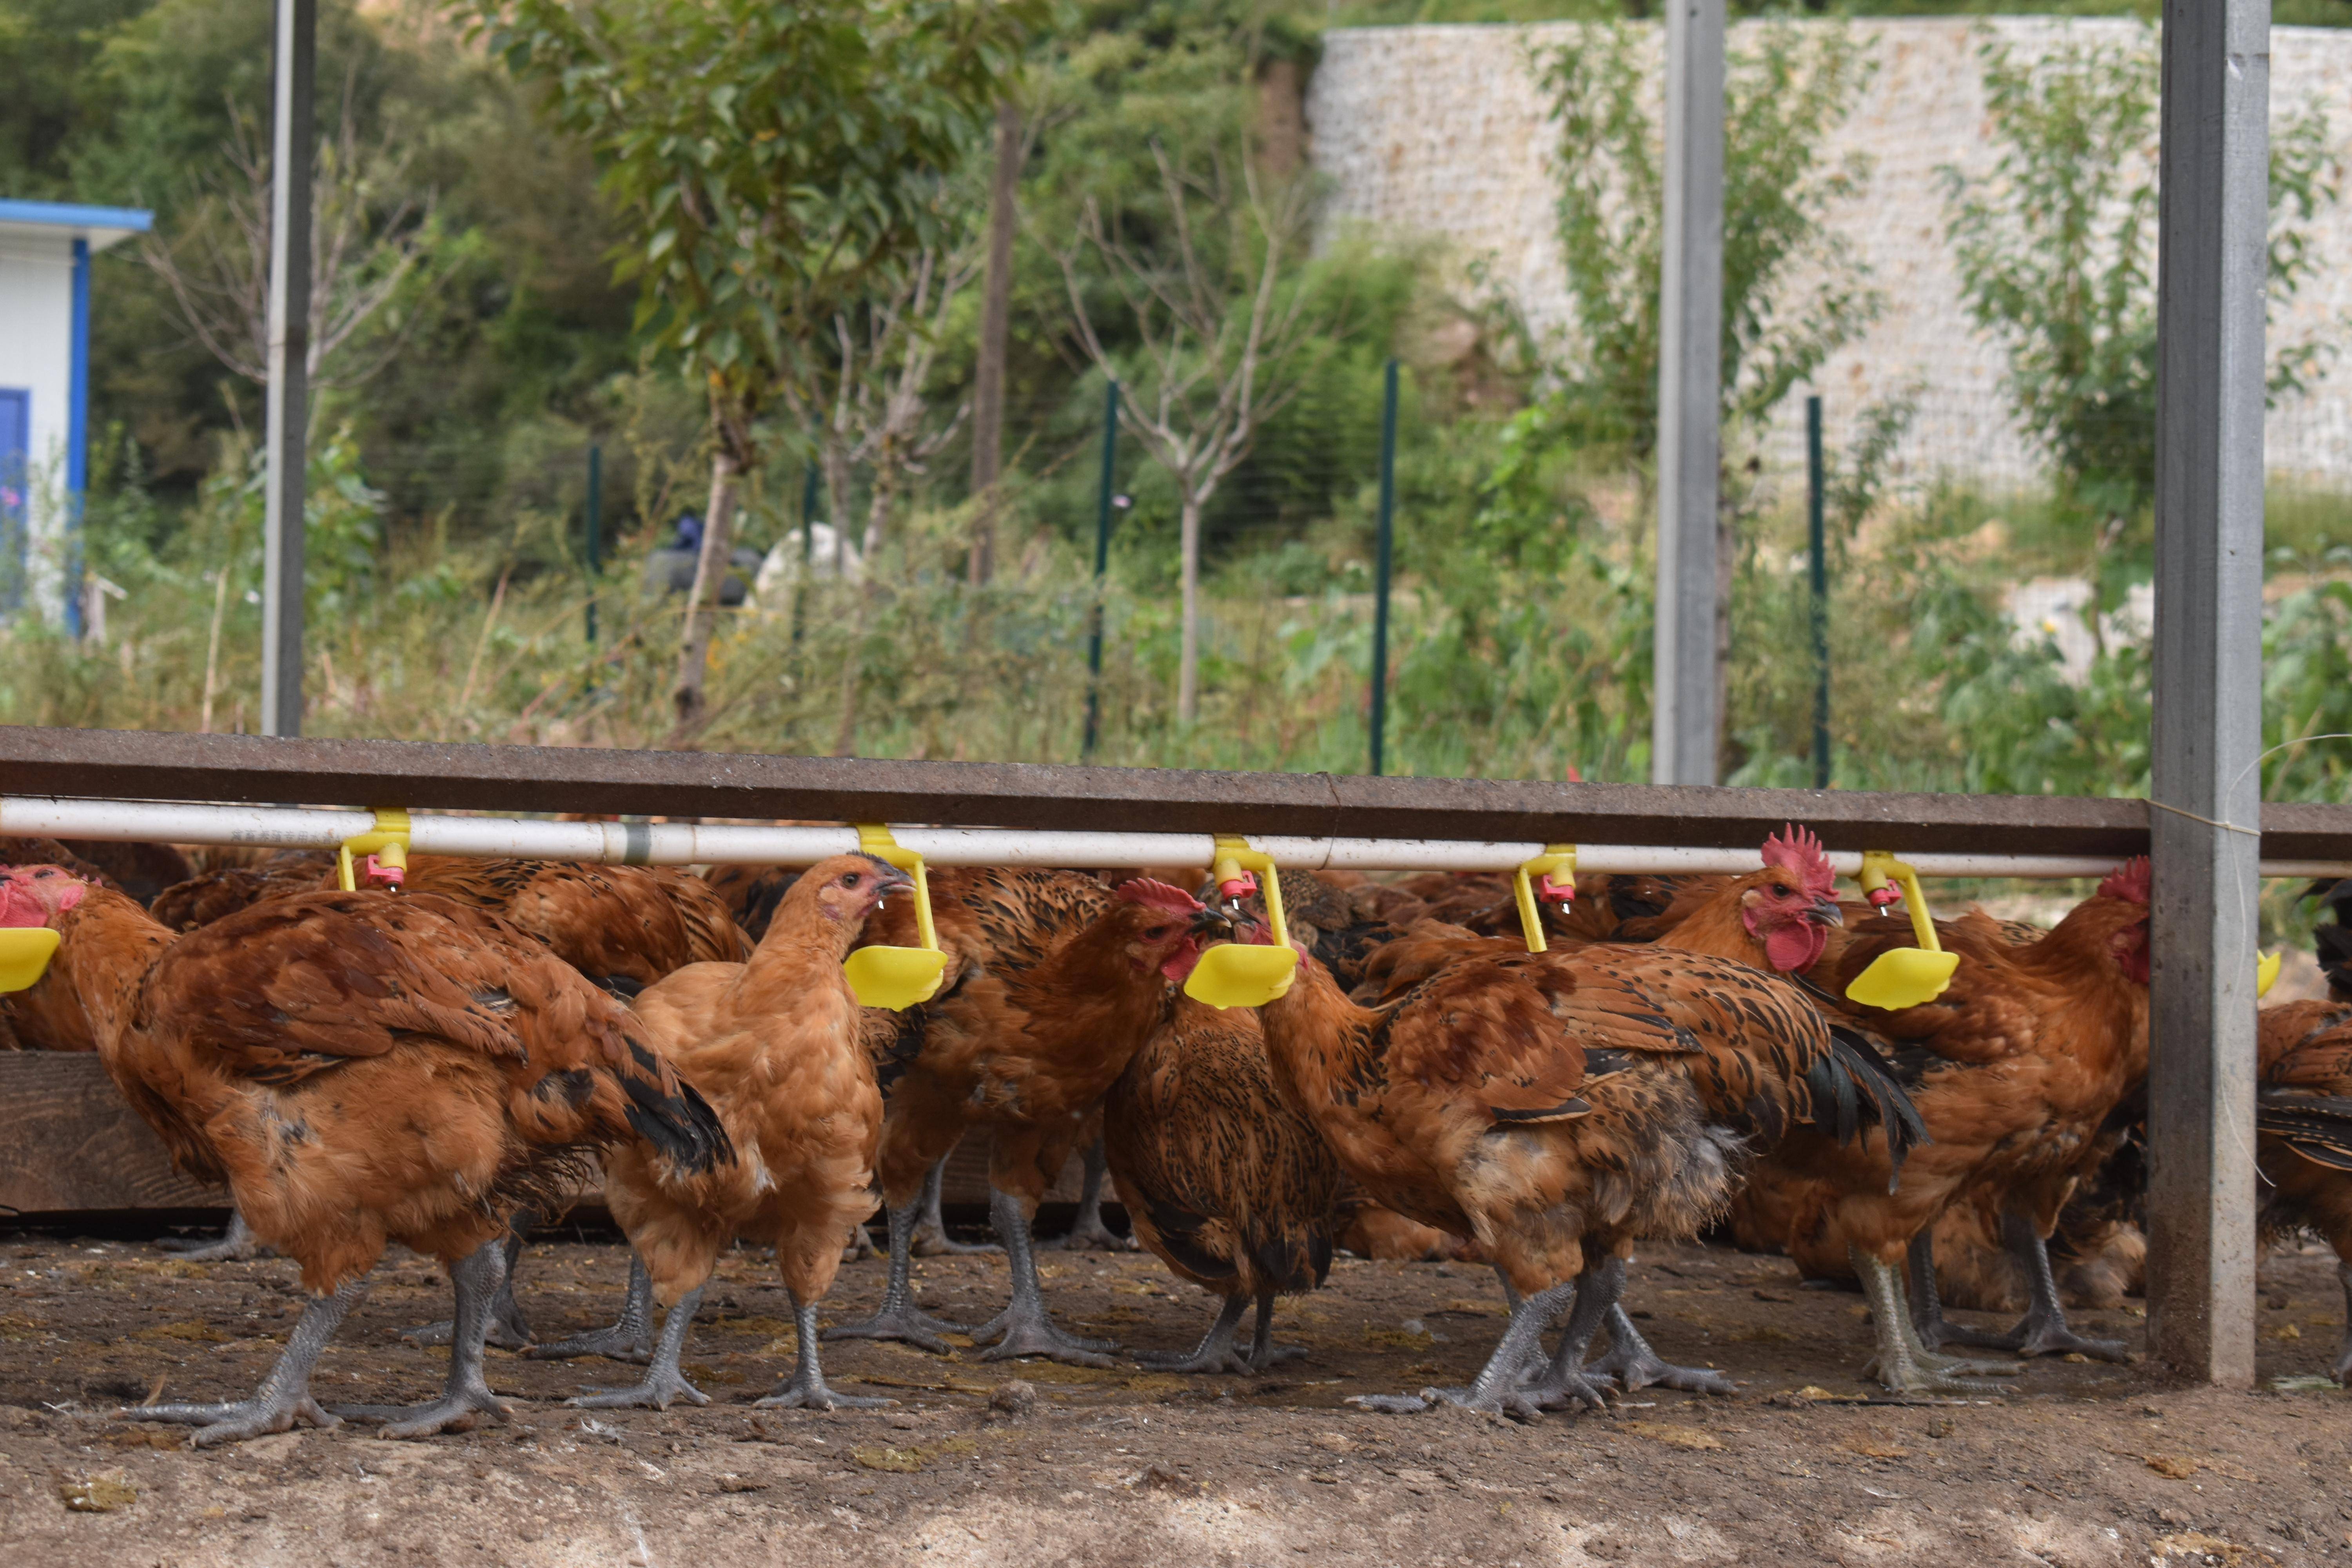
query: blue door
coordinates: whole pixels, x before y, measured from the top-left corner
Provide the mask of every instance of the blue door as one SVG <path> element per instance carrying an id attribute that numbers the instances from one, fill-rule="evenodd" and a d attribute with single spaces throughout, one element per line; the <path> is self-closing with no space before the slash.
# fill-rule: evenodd
<path id="1" fill-rule="evenodd" d="M 30 398 L 29 390 L 0 387 L 0 616 L 12 612 L 21 605 L 26 576 L 27 495 L 29 482 Z"/>

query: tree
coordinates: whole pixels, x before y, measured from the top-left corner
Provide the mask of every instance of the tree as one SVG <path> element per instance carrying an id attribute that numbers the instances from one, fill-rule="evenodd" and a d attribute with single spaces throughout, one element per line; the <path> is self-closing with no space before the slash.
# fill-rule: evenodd
<path id="1" fill-rule="evenodd" d="M 369 357 L 355 363 L 344 351 L 396 302 L 412 302 L 440 280 L 432 258 L 441 237 L 434 193 L 411 188 L 407 157 L 385 144 L 362 145 L 357 128 L 352 84 L 347 79 L 337 132 L 315 153 L 306 374 L 313 411 L 321 394 L 360 383 L 384 368 L 398 353 L 418 312 L 393 310 Z M 223 150 L 225 170 L 197 179 L 195 199 L 184 204 L 169 237 L 152 234 L 142 244 L 142 258 L 164 282 L 188 331 L 220 363 L 255 384 L 267 384 L 268 255 L 272 174 L 261 127 L 232 103 L 230 137 Z"/>
<path id="2" fill-rule="evenodd" d="M 1198 718 L 1202 513 L 1222 482 L 1247 459 L 1260 433 L 1308 384 L 1318 364 L 1350 333 L 1356 310 L 1342 267 L 1315 268 L 1307 258 L 1313 185 L 1306 172 L 1278 174 L 1263 166 L 1253 147 L 1255 62 L 1247 39 L 1207 35 L 1136 71 L 1121 40 L 1105 40 L 1065 73 L 1062 101 L 1047 109 L 1045 198 L 1027 215 L 1033 231 L 1070 237 L 1050 247 L 1060 269 L 1076 349 L 1083 361 L 1122 385 L 1120 422 L 1173 481 L 1179 505 L 1181 597 L 1177 718 L 1187 725 Z"/>
<path id="3" fill-rule="evenodd" d="M 588 142 L 602 165 L 604 191 L 637 231 L 619 256 L 621 276 L 641 281 L 638 327 L 708 390 L 713 446 L 711 490 L 695 586 L 689 597 L 674 693 L 677 744 L 691 738 L 707 717 L 703 686 L 716 596 L 731 550 L 736 487 L 759 458 L 758 417 L 783 384 L 810 362 L 804 348 L 870 285 L 933 242 L 939 172 L 956 168 L 1003 95 L 1025 30 L 1043 16 L 1043 0 L 815 0 L 790 5 L 739 0 L 476 0 L 492 45 L 516 73 L 543 81 L 556 121 Z"/>
<path id="4" fill-rule="evenodd" d="M 2142 513 L 2153 496 L 2156 416 L 2157 49 L 2145 29 L 2125 42 L 2074 37 L 2032 56 L 1989 37 L 1979 50 L 1987 104 L 2000 154 L 1990 174 L 1973 178 L 1953 165 L 1943 166 L 1951 243 L 1971 313 L 2008 351 L 2007 389 L 2021 419 L 2055 464 L 2063 499 L 2117 527 Z M 2325 114 L 2315 107 L 2294 118 L 2272 142 L 2269 277 L 2273 302 L 2292 295 L 2316 266 L 2307 247 L 2312 217 L 2337 196 Z M 2270 379 L 2273 397 L 2297 392 L 2324 367 L 2326 349 L 2315 342 L 2275 350 Z"/>

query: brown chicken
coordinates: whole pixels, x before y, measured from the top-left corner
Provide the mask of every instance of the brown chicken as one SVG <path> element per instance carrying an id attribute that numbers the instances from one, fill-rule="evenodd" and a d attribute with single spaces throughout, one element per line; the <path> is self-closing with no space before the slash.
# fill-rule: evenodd
<path id="1" fill-rule="evenodd" d="M 2304 1228 L 2315 1232 L 2336 1251 L 2347 1311 L 2347 1327 L 2331 1370 L 2338 1384 L 2352 1384 L 2352 1006 L 2340 1002 L 2301 1002 L 2263 1008 L 2259 1020 L 2258 1163 L 2263 1181 L 2259 1223 L 2265 1237 L 2277 1237 Z"/>
<path id="2" fill-rule="evenodd" d="M 605 1162 L 606 1199 L 667 1314 L 645 1380 L 634 1388 L 590 1393 L 571 1403 L 588 1407 L 667 1406 L 675 1397 L 707 1404 L 678 1365 L 690 1325 L 719 1254 L 739 1237 L 772 1247 L 796 1316 L 797 1363 L 791 1379 L 759 1405 L 818 1408 L 883 1405 L 889 1401 L 837 1394 L 825 1385 L 819 1363 L 816 1310 L 840 1267 L 843 1237 L 875 1209 L 874 1168 L 884 1110 L 872 1063 L 860 1038 L 861 1012 L 842 964 L 877 904 L 913 887 L 909 877 L 868 856 L 849 854 L 819 863 L 794 881 L 748 962 L 689 964 L 646 989 L 635 1011 L 667 1060 L 712 1099 L 740 1156 L 731 1165 L 687 1171 L 646 1150 L 617 1148 Z M 602 1335 L 532 1350 L 541 1359 L 606 1351 Z"/>
<path id="3" fill-rule="evenodd" d="M 2147 1065 L 2148 872 L 2144 858 L 2122 869 L 2037 942 L 2015 945 L 1981 912 L 1938 924 L 1940 942 L 1963 958 L 1947 991 L 1928 1005 L 1893 1014 L 1841 1000 L 1850 982 L 1880 953 L 1912 943 L 1909 921 L 1878 919 L 1811 976 L 1838 1012 L 1886 1040 L 1931 1139 L 1899 1172 L 1861 1146 L 1831 1152 L 1816 1137 L 1797 1138 L 1762 1163 L 1751 1186 L 1779 1218 L 1780 1243 L 1807 1273 L 1828 1273 L 1835 1258 L 1847 1258 L 1871 1300 L 1879 1345 L 1876 1373 L 1890 1388 L 1909 1391 L 1948 1386 L 1967 1369 L 1936 1355 L 1928 1341 L 1985 1343 L 2031 1353 L 2059 1350 L 2116 1357 L 2122 1347 L 2073 1334 L 2052 1281 L 2045 1240 L 2071 1191 L 2095 1169 L 2107 1117 L 2144 1078 Z M 1948 1205 L 1983 1200 L 2002 1215 L 2002 1240 L 2026 1271 L 2031 1299 L 2026 1319 L 2011 1334 L 1990 1335 L 1947 1323 L 1925 1298 L 1933 1286 L 1931 1226 Z M 1895 1263 L 1907 1256 L 1919 1309 L 1916 1319 Z"/>
<path id="4" fill-rule="evenodd" d="M 986 1359 L 1034 1356 L 1106 1366 L 1108 1345 L 1075 1339 L 1054 1325 L 1044 1309 L 1029 1229 L 1038 1202 L 1087 1131 L 1095 1107 L 1170 1008 L 1164 973 L 1196 952 L 1197 932 L 1222 921 L 1175 909 L 1193 902 L 1178 889 L 1140 879 L 1113 891 L 1074 872 L 945 868 L 930 878 L 939 939 L 952 953 L 953 977 L 934 999 L 909 1012 L 878 1073 L 888 1102 L 878 1171 L 889 1211 L 889 1276 L 882 1306 L 872 1319 L 830 1330 L 831 1336 L 900 1340 L 944 1353 L 940 1331 L 965 1331 L 924 1314 L 912 1301 L 908 1258 L 917 1199 L 928 1172 L 971 1126 L 992 1130 L 992 1218 L 1011 1266 L 1013 1298 L 1005 1314 L 969 1332 L 994 1343 Z"/>
<path id="5" fill-rule="evenodd" d="M 184 932 L 198 929 L 260 902 L 300 893 L 326 890 L 336 887 L 336 857 L 331 851 L 293 849 L 278 851 L 253 864 L 223 866 L 202 872 L 160 891 L 150 906 L 150 912 L 168 931 Z"/>
<path id="6" fill-rule="evenodd" d="M 1278 1088 L 1327 1137 L 1346 1171 L 1379 1201 L 1414 1220 L 1475 1239 L 1515 1294 L 1513 1317 L 1495 1354 L 1469 1390 L 1432 1392 L 1476 1408 L 1528 1415 L 1563 1400 L 1600 1405 L 1599 1380 L 1727 1388 L 1714 1373 L 1666 1366 L 1640 1339 L 1620 1307 L 1624 1259 L 1637 1237 L 1693 1235 L 1727 1204 L 1748 1147 L 1820 1122 L 1831 1138 L 1858 1142 L 1874 1124 L 1899 1161 L 1911 1142 L 1908 1106 L 1880 1068 L 1834 1036 L 1795 986 L 1753 966 L 1701 952 L 1601 946 L 1540 954 L 1498 952 L 1484 943 L 1375 1009 L 1349 1001 L 1321 964 L 1307 960 L 1288 993 L 1261 1009 Z M 1819 953 L 1818 922 L 1835 915 L 1811 868 L 1775 863 L 1723 889 L 1730 925 L 1784 969 Z M 1519 1386 L 1542 1329 L 1571 1293 L 1575 1306 L 1549 1366 L 1528 1387 Z M 1610 1353 L 1590 1369 L 1582 1357 L 1605 1322 Z M 1367 1400 L 1375 1409 L 1421 1408 L 1423 1398 Z M 1706 926 L 1703 909 L 1681 929 Z"/>
<path id="7" fill-rule="evenodd" d="M 1168 1023 L 1153 1033 L 1113 1086 L 1105 1104 L 1105 1146 L 1111 1173 L 1139 1239 L 1180 1277 L 1224 1300 L 1207 1337 L 1191 1352 L 1137 1354 L 1141 1364 L 1165 1371 L 1261 1373 L 1294 1352 L 1274 1350 L 1271 1336 L 1275 1299 L 1320 1287 L 1331 1263 L 1339 1169 L 1328 1147 L 1307 1118 L 1285 1104 L 1276 1090 L 1257 1018 L 1246 1009 L 1221 1010 L 1181 997 Z M 1255 1301 L 1257 1314 L 1253 1345 L 1245 1355 L 1233 1344 L 1242 1313 Z"/>
<path id="8" fill-rule="evenodd" d="M 343 1413 L 387 1419 L 387 1436 L 420 1436 L 504 1413 L 482 1377 L 482 1352 L 489 1306 L 506 1268 L 501 1239 L 513 1209 L 561 1191 L 598 1152 L 644 1142 L 683 1168 L 705 1170 L 731 1157 L 718 1116 L 656 1054 L 629 1014 L 513 927 L 444 899 L 372 892 L 312 894 L 268 902 L 178 940 L 129 899 L 50 868 L 12 873 L 0 889 L 7 924 L 51 924 L 63 939 L 51 966 L 89 1012 L 109 1074 L 187 1173 L 228 1185 L 254 1233 L 299 1262 L 310 1300 L 278 1363 L 252 1399 L 229 1404 L 141 1405 L 126 1417 L 194 1424 L 199 1446 L 332 1422 L 308 1392 L 315 1358 L 366 1289 L 366 1277 L 391 1240 L 443 1260 L 457 1288 L 458 1328 L 443 1398 L 415 1410 L 368 1408 Z"/>

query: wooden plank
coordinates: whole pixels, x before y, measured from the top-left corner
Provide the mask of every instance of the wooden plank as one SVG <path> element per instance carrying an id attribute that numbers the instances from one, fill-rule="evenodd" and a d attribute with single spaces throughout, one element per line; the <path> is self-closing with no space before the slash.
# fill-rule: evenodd
<path id="1" fill-rule="evenodd" d="M 0 1213 L 37 1217 L 90 1211 L 226 1208 L 226 1189 L 195 1182 L 175 1172 L 161 1141 L 121 1097 L 95 1055 L 27 1051 L 0 1053 L 0 1102 L 14 1135 L 0 1142 Z"/>

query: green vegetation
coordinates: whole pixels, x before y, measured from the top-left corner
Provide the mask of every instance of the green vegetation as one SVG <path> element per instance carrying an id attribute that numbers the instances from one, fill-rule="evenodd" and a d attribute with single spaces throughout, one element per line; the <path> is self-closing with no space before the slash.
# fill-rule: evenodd
<path id="1" fill-rule="evenodd" d="M 1563 179 L 1555 208 L 1577 320 L 1544 342 L 1450 259 L 1367 233 L 1307 234 L 1317 188 L 1297 161 L 1296 88 L 1327 22 L 1524 18 L 1513 5 L 1268 11 L 1236 0 L 1075 0 L 1049 15 L 970 7 L 938 0 L 800 6 L 484 0 L 457 12 L 322 0 L 320 115 L 363 286 L 383 296 L 338 350 L 313 421 L 310 730 L 322 733 L 1039 760 L 1077 756 L 1096 605 L 1105 617 L 1102 762 L 1354 771 L 1362 765 L 1381 363 L 1405 363 L 1390 753 L 1400 772 L 1632 778 L 1645 772 L 1651 625 L 1648 465 L 1655 422 L 1656 156 L 1636 5 L 1526 5 L 1596 23 L 1577 47 L 1530 61 L 1553 102 Z M 2146 199 L 2127 153 L 2147 133 L 2147 51 L 2111 48 L 2031 71 L 1986 58 L 2012 176 L 2007 194 L 1955 184 L 1950 240 L 2017 372 L 2011 396 L 2056 463 L 2055 484 L 2006 492 L 1962 487 L 1895 460 L 1929 416 L 1911 396 L 1836 412 L 1830 438 L 1835 775 L 1842 785 L 2111 794 L 2146 787 L 2147 659 L 2114 637 L 2071 683 L 2053 647 L 2019 640 L 2000 606 L 2022 576 L 2090 575 L 2111 612 L 2147 574 Z M 259 625 L 258 391 L 193 336 L 165 268 L 127 251 L 103 262 L 89 567 L 121 588 L 104 646 L 76 646 L 26 617 L 0 633 L 0 721 L 228 730 L 250 717 Z M 1870 198 L 1872 168 L 1827 151 L 1867 79 L 1855 31 L 1834 25 L 1753 34 L 1733 69 L 1726 396 L 1732 782 L 1802 783 L 1811 724 L 1801 498 L 1759 469 L 1763 416 L 1868 323 L 1882 289 L 1827 240 L 1839 213 Z M 194 269 L 257 189 L 228 151 L 263 116 L 268 0 L 0 0 L 0 77 L 34 87 L 0 103 L 0 191 L 157 207 L 158 261 Z M 2352 560 L 2343 498 L 2281 487 L 2275 497 L 2267 733 L 2275 742 L 2352 728 Z M 715 617 L 699 698 L 681 712 L 682 602 L 641 591 L 642 564 L 682 510 L 704 511 L 723 458 L 739 541 L 784 550 L 757 605 Z M 994 99 L 1009 89 L 1022 115 L 1003 477 L 988 498 L 968 482 Z M 2336 181 L 2329 132 L 2315 122 L 2281 140 L 2279 271 L 2300 275 L 2296 239 Z M 1105 381 L 1126 390 L 1109 573 L 1098 597 L 1091 574 Z M 2274 795 L 2352 798 L 2352 750 L 2322 744 L 2272 760 Z M 603 449 L 607 569 L 592 582 L 582 551 L 589 446 Z M 802 567 L 803 479 L 837 543 Z M 2113 416 L 2138 425 L 2129 451 L 2094 435 Z M 972 568 L 984 518 L 995 568 Z"/>

